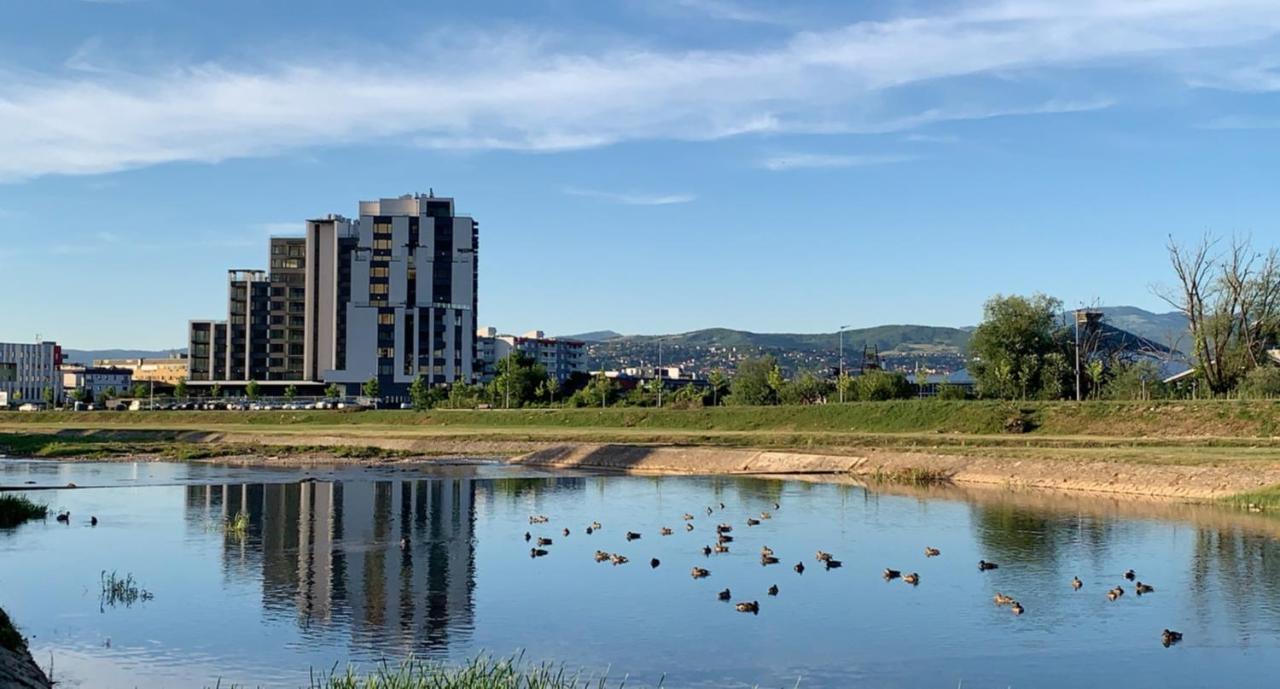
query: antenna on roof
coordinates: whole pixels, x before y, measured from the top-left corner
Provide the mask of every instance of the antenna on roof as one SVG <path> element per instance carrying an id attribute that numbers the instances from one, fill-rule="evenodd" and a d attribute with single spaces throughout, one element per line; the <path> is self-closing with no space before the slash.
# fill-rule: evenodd
<path id="1" fill-rule="evenodd" d="M 434 195 L 433 188 L 429 187 L 429 194 L 428 198 L 434 198 Z"/>

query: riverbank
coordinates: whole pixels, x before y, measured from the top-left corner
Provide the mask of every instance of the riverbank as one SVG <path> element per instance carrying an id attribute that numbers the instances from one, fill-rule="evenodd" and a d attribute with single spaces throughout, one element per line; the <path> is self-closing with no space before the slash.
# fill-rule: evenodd
<path id="1" fill-rule="evenodd" d="M 252 459 L 274 463 L 337 462 L 395 462 L 484 457 L 540 466 L 654 473 L 827 473 L 885 481 L 930 481 L 1149 496 L 1180 500 L 1233 500 L 1243 504 L 1280 505 L 1280 402 L 1054 403 L 950 402 L 928 400 L 796 407 L 673 409 L 442 410 L 420 413 L 402 411 L 33 413 L 0 415 L 0 447 L 12 455 L 68 459 Z"/>
<path id="2" fill-rule="evenodd" d="M 30 654 L 25 640 L 14 626 L 5 611 L 0 608 L 0 687 L 19 689 L 51 689 L 52 683 L 36 663 Z"/>

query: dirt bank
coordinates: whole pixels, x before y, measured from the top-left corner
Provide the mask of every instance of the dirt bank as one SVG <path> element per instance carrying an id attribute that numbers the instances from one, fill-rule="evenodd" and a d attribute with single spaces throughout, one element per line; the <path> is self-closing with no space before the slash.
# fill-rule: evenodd
<path id="1" fill-rule="evenodd" d="M 0 608 L 0 686 L 9 689 L 51 689 L 52 683 L 30 655 L 25 641 L 13 626 L 5 612 Z"/>
<path id="2" fill-rule="evenodd" d="M 1280 485 L 1280 464 L 1251 464 L 1247 467 L 1124 462 L 1084 459 L 1016 459 L 873 450 L 852 454 L 817 454 L 724 448 L 575 444 L 541 449 L 513 459 L 513 463 L 533 466 L 594 469 L 640 473 L 709 474 L 834 474 L 875 479 L 923 476 L 959 484 L 1079 491 L 1185 500 L 1212 500 Z"/>

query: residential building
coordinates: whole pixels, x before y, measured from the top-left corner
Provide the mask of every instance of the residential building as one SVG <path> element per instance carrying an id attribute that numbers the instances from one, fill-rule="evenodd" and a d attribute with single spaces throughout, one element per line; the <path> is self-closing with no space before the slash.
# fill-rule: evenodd
<path id="1" fill-rule="evenodd" d="M 477 330 L 478 361 L 483 364 L 484 378 L 490 378 L 497 373 L 497 363 L 515 351 L 543 365 L 550 376 L 564 382 L 576 373 L 586 374 L 587 370 L 586 343 L 578 340 L 547 337 L 543 331 L 530 331 L 518 336 L 498 334 L 495 328 L 488 327 Z"/>
<path id="2" fill-rule="evenodd" d="M 133 381 L 150 381 L 167 385 L 175 385 L 181 380 L 188 378 L 188 369 L 189 361 L 187 356 L 176 354 L 166 358 L 97 359 L 93 360 L 93 366 L 100 368 L 123 368 L 131 371 Z"/>
<path id="3" fill-rule="evenodd" d="M 416 194 L 359 203 L 359 218 L 352 221 L 337 215 L 305 221 L 304 236 L 270 238 L 270 271 L 230 270 L 228 321 L 191 321 L 189 331 L 190 381 L 197 383 L 337 383 L 354 395 L 365 382 L 376 377 L 385 396 L 398 397 L 421 374 L 434 386 L 475 381 L 478 224 L 472 217 L 457 215 L 452 198 Z"/>
<path id="4" fill-rule="evenodd" d="M 46 390 L 51 390 L 55 399 L 61 399 L 62 382 L 59 370 L 62 364 L 62 348 L 54 342 L 46 341 L 32 344 L 20 343 L 0 343 L 0 406 L 15 406 L 28 402 L 40 402 L 44 400 Z"/>
<path id="5" fill-rule="evenodd" d="M 110 391 L 119 395 L 127 395 L 132 386 L 134 378 L 133 371 L 128 368 L 98 366 L 66 365 L 61 368 L 62 385 L 65 395 L 70 396 L 73 391 L 82 391 L 94 400 L 101 400 L 104 393 Z"/>

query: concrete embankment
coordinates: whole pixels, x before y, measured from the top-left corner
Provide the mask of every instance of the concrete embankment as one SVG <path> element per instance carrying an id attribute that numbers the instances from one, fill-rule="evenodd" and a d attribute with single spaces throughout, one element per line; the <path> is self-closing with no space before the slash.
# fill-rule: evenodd
<path id="1" fill-rule="evenodd" d="M 870 449 L 856 454 L 816 454 L 728 448 L 571 444 L 541 449 L 515 458 L 512 463 L 533 466 L 667 474 L 829 474 L 888 480 L 919 477 L 962 484 L 1079 491 L 1185 500 L 1211 500 L 1280 485 L 1280 465 L 1253 465 L 1248 468 L 1199 465 L 1121 462 L 1083 459 L 1011 459 L 995 457 L 973 457 Z"/>
<path id="2" fill-rule="evenodd" d="M 7 689 L 51 689 L 52 683 L 31 656 L 23 639 L 12 625 L 4 611 L 0 608 L 0 687 Z"/>

